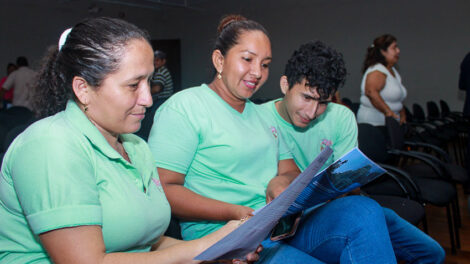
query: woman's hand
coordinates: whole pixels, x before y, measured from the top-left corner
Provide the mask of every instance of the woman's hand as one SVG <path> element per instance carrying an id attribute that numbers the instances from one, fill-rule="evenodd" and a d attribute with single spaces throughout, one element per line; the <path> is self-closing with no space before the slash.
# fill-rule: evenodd
<path id="1" fill-rule="evenodd" d="M 236 259 L 232 260 L 232 263 L 235 264 L 248 264 L 256 262 L 258 259 L 259 261 L 259 254 L 263 249 L 262 245 L 259 245 L 257 249 L 253 252 L 248 253 L 246 256 L 246 260 L 242 260 Z"/>
<path id="2" fill-rule="evenodd" d="M 253 216 L 254 209 L 253 211 L 253 209 L 249 207 L 243 206 L 239 205 L 241 206 L 237 206 L 237 209 L 234 214 L 233 220 L 244 219 L 244 218 Z"/>
<path id="3" fill-rule="evenodd" d="M 405 124 L 407 120 L 406 119 L 406 113 L 405 108 L 402 108 L 400 111 L 400 125 Z"/>
<path id="4" fill-rule="evenodd" d="M 384 115 L 387 117 L 392 117 L 397 120 L 399 119 L 399 116 L 397 114 L 390 110 L 391 111 L 387 111 Z"/>
<path id="5" fill-rule="evenodd" d="M 228 260 L 206 261 L 201 262 L 205 264 L 214 263 L 219 263 L 236 264 L 240 263 L 241 264 L 249 264 L 254 262 L 258 260 L 259 258 L 259 254 L 263 249 L 263 248 L 260 244 L 255 251 L 249 253 L 245 256 L 246 260 L 238 259 Z M 208 236 L 208 237 L 213 236 L 218 237 L 219 241 L 221 239 L 236 229 L 240 226 L 252 216 L 247 216 L 249 217 L 244 217 L 243 219 L 237 220 L 232 220 L 228 222 L 221 228 L 215 232 L 209 235 Z"/>

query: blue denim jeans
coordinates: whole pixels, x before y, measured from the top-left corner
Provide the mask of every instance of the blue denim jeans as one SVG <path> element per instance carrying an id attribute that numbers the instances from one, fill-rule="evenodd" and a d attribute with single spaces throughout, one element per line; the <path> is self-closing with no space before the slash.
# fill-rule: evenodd
<path id="1" fill-rule="evenodd" d="M 397 260 L 405 260 L 409 263 L 443 263 L 445 253 L 438 243 L 417 228 L 400 217 L 390 209 L 383 208 L 370 198 L 359 196 L 349 196 L 329 202 L 320 207 L 305 213 L 295 236 L 289 239 L 278 242 L 273 242 L 267 239 L 262 243 L 265 249 L 261 252 L 259 263 L 384 263 L 397 263 Z"/>

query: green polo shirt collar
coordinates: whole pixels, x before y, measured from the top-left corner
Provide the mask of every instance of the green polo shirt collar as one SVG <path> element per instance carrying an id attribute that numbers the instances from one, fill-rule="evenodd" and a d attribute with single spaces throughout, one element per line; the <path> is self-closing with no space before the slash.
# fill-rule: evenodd
<path id="1" fill-rule="evenodd" d="M 86 116 L 76 103 L 75 101 L 69 100 L 66 107 L 65 114 L 67 119 L 77 130 L 81 131 L 84 136 L 101 152 L 109 158 L 112 159 L 124 159 L 117 151 L 112 148 L 105 138 L 101 133 Z"/>
<path id="2" fill-rule="evenodd" d="M 137 159 L 136 147 L 135 145 L 140 143 L 136 141 L 136 136 L 125 134 L 120 135 L 123 146 L 132 162 L 132 164 L 126 160 L 115 150 L 109 144 L 101 133 L 86 116 L 78 106 L 76 102 L 72 100 L 69 100 L 66 107 L 65 114 L 67 120 L 90 141 L 92 145 L 94 145 L 96 149 L 111 160 L 117 160 L 122 163 L 132 171 L 135 178 L 139 179 L 142 181 L 144 188 L 147 188 L 151 177 L 153 167 L 144 165 L 149 162 L 154 162 L 147 160 L 141 160 Z M 140 171 L 136 168 L 140 168 Z"/>

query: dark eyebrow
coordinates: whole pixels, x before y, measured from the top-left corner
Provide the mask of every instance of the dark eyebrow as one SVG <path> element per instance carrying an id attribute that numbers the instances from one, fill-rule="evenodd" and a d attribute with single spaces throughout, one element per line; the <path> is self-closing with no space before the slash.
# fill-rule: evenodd
<path id="1" fill-rule="evenodd" d="M 324 100 L 319 100 L 319 103 L 328 103 L 332 102 L 331 98 L 330 100 L 326 99 Z"/>
<path id="2" fill-rule="evenodd" d="M 302 93 L 303 96 L 311 99 L 314 100 L 318 101 L 320 103 L 328 103 L 333 101 L 330 99 L 323 99 L 319 96 L 320 97 L 313 97 L 306 93 Z"/>
<path id="3" fill-rule="evenodd" d="M 139 81 L 143 79 L 146 79 L 152 76 L 152 74 L 148 75 L 140 75 L 133 78 L 128 79 L 127 82 Z"/>
<path id="4" fill-rule="evenodd" d="M 302 93 L 302 95 L 305 97 L 307 97 L 313 100 L 320 100 L 320 97 L 314 97 L 306 93 Z"/>
<path id="5" fill-rule="evenodd" d="M 255 56 L 259 55 L 258 54 L 252 51 L 248 50 L 244 50 L 241 52 L 246 52 L 251 54 Z M 262 59 L 264 60 L 272 60 L 272 57 L 266 57 L 264 58 Z"/>

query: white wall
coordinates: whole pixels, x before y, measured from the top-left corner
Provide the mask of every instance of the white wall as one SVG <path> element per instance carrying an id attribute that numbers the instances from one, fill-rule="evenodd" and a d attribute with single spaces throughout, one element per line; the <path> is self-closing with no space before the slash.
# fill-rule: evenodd
<path id="1" fill-rule="evenodd" d="M 407 105 L 417 102 L 423 105 L 429 100 L 446 99 L 453 110 L 461 110 L 463 103 L 463 96 L 457 89 L 459 65 L 465 54 L 470 51 L 470 0 L 396 0 L 392 1 L 376 0 L 292 0 L 288 1 L 274 0 L 193 0 L 202 10 L 176 8 L 146 9 L 121 6 L 90 1 L 53 0 L 0 0 L 0 74 L 7 62 L 14 61 L 17 55 L 26 55 L 33 63 L 38 61 L 48 44 L 55 43 L 63 29 L 88 16 L 87 8 L 92 2 L 104 8 L 100 15 L 117 17 L 118 12 L 126 12 L 126 19 L 149 31 L 154 39 L 180 38 L 182 47 L 182 86 L 187 87 L 210 81 L 212 70 L 209 59 L 211 49 L 218 21 L 223 14 L 232 13 L 240 13 L 263 24 L 270 33 L 274 57 L 268 82 L 255 96 L 272 98 L 279 96 L 278 80 L 283 71 L 284 64 L 294 49 L 307 40 L 322 40 L 343 52 L 349 73 L 346 84 L 340 93 L 356 102 L 359 98 L 360 70 L 367 46 L 371 44 L 374 37 L 384 33 L 391 33 L 397 37 L 402 52 L 399 65 L 403 81 L 408 90 Z"/>

